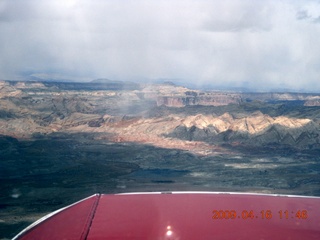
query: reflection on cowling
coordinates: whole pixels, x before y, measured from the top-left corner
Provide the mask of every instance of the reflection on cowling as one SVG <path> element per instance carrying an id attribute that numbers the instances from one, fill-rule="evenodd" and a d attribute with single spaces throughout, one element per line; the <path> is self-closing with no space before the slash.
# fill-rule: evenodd
<path id="1" fill-rule="evenodd" d="M 173 229 L 171 225 L 168 225 L 166 228 L 165 232 L 165 236 L 164 239 L 167 240 L 178 240 L 180 239 L 178 235 L 177 236 L 177 232 L 173 231 Z"/>
<path id="2" fill-rule="evenodd" d="M 173 232 L 171 229 L 171 226 L 167 226 L 167 229 L 166 236 L 170 237 L 168 236 L 172 236 Z"/>

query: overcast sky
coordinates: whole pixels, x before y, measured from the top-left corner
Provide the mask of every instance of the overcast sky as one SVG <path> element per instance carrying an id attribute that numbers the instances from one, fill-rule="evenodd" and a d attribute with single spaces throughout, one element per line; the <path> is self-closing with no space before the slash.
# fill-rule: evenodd
<path id="1" fill-rule="evenodd" d="M 44 78 L 63 78 L 85 80 L 91 80 L 95 78 L 106 78 L 116 80 L 135 80 L 174 79 L 197 84 L 232 85 L 230 86 L 269 89 L 284 88 L 298 90 L 320 91 L 320 1 L 312 0 L 223 0 L 177 0 L 157 1 L 95 0 L 0 0 L 0 79 L 19 79 L 34 76 Z"/>

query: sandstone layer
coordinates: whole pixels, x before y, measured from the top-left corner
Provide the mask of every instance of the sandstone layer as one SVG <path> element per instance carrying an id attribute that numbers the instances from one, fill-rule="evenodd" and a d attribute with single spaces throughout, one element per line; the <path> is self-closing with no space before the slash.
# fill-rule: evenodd
<path id="1" fill-rule="evenodd" d="M 105 139 L 117 142 L 139 142 L 167 148 L 176 148 L 185 149 L 198 153 L 210 154 L 223 144 L 257 146 L 261 147 L 276 146 L 286 146 L 302 149 L 316 149 L 320 148 L 319 126 L 320 108 L 310 102 L 319 101 L 320 96 L 313 94 L 275 93 L 238 93 L 204 92 L 170 84 L 144 85 L 129 84 L 126 88 L 126 83 L 98 81 L 99 86 L 104 83 L 105 90 L 92 90 L 98 87 L 91 83 L 77 85 L 73 83 L 69 85 L 64 83 L 14 82 L 1 81 L 0 86 L 0 134 L 18 138 L 30 138 L 48 135 L 57 132 L 71 133 L 80 132 L 89 132 L 105 133 Z"/>

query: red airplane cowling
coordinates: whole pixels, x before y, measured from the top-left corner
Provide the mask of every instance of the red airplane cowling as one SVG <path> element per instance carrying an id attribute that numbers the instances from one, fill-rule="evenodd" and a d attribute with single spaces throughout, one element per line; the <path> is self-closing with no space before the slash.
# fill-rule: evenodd
<path id="1" fill-rule="evenodd" d="M 172 240 L 199 239 L 249 239 L 279 240 L 288 239 L 292 240 L 311 239 L 320 240 L 320 198 L 316 197 L 239 193 L 201 192 L 167 192 L 163 193 L 137 193 L 101 195 L 97 194 L 80 201 L 46 216 L 33 224 L 16 236 L 13 240 L 58 240 L 76 240 L 85 239 L 90 240 L 133 239 Z"/>

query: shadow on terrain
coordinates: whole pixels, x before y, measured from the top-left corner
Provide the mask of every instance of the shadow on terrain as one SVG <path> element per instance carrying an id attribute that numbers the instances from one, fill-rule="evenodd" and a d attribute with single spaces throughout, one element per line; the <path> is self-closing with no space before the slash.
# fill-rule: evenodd
<path id="1" fill-rule="evenodd" d="M 239 116 L 249 115 L 258 111 L 259 111 L 272 117 L 284 116 L 298 118 L 308 118 L 313 119 L 320 116 L 320 106 L 304 106 L 302 101 L 279 101 L 267 103 L 265 102 L 254 101 L 252 102 L 246 102 L 239 104 L 232 104 L 220 106 L 202 106 L 200 105 L 188 106 L 177 108 L 172 108 L 164 106 L 156 107 L 148 111 L 148 117 L 159 117 L 168 115 L 173 114 L 179 114 L 188 116 L 193 115 L 201 114 L 208 115 L 215 115 L 220 116 L 224 114 L 224 113 L 228 113 L 236 118 Z"/>
<path id="2" fill-rule="evenodd" d="M 205 156 L 196 155 L 189 152 L 176 149 L 164 149 L 142 144 L 126 143 L 111 143 L 104 140 L 97 140 L 94 133 L 84 133 L 70 134 L 57 133 L 28 140 L 4 136 L 0 137 L 0 153 L 1 157 L 0 168 L 1 193 L 0 198 L 0 238 L 11 238 L 29 224 L 48 213 L 98 192 L 107 193 L 114 193 L 140 191 L 228 191 L 274 193 L 310 195 L 320 196 L 320 187 L 319 177 L 320 169 L 319 152 L 308 152 L 274 151 L 266 149 L 248 148 L 226 145 L 222 147 L 231 150 L 220 154 Z"/>

